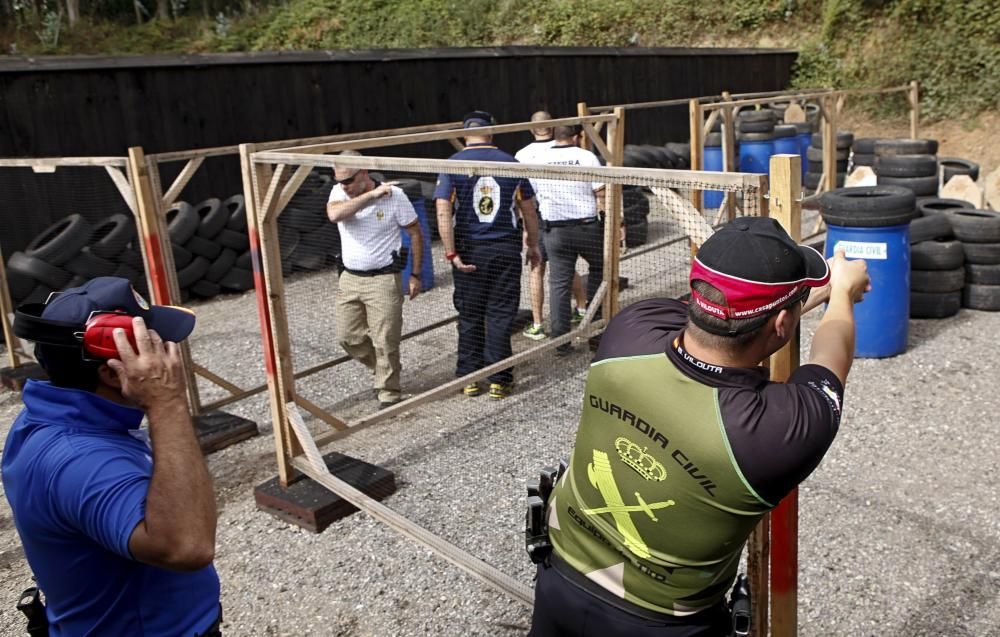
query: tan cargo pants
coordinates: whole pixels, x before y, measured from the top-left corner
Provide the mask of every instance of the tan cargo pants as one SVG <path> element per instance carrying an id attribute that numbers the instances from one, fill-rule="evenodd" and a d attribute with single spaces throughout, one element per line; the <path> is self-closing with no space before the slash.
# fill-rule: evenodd
<path id="1" fill-rule="evenodd" d="M 380 402 L 390 403 L 400 401 L 400 346 L 402 327 L 402 309 L 403 299 L 399 273 L 385 274 L 368 277 L 358 276 L 345 271 L 339 277 L 339 288 L 336 299 L 338 341 L 348 355 L 365 365 L 374 375 L 374 384 Z"/>

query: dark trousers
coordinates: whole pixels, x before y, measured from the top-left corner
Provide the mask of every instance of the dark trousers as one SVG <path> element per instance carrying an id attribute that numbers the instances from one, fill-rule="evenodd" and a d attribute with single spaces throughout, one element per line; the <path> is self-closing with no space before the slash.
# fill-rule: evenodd
<path id="1" fill-rule="evenodd" d="M 551 227 L 544 232 L 544 240 L 549 258 L 549 292 L 551 319 L 551 336 L 556 337 L 569 332 L 571 323 L 572 282 L 577 258 L 581 257 L 588 263 L 587 295 L 588 303 L 592 302 L 603 277 L 603 224 L 595 222 L 590 224 L 555 227 Z"/>
<path id="2" fill-rule="evenodd" d="M 465 273 L 453 268 L 454 282 L 454 304 L 458 314 L 458 345 L 456 375 L 462 376 L 512 356 L 511 335 L 520 300 L 521 261 L 520 242 L 467 241 L 459 247 L 462 262 L 476 266 L 475 272 Z M 509 384 L 513 379 L 513 371 L 509 368 L 488 376 L 489 382 Z"/>
<path id="3" fill-rule="evenodd" d="M 535 600 L 532 623 L 528 637 L 728 637 L 731 633 L 731 619 L 722 602 L 711 608 L 691 616 L 681 617 L 663 615 L 661 620 L 637 616 L 601 600 L 569 581 L 554 568 L 540 566 L 535 588 Z"/>

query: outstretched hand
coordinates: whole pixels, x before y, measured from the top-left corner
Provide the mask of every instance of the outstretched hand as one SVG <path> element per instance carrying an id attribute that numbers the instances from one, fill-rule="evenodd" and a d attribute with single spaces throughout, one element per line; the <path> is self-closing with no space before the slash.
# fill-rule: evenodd
<path id="1" fill-rule="evenodd" d="M 107 364 L 119 379 L 122 395 L 146 411 L 152 407 L 179 400 L 185 401 L 185 380 L 183 372 L 179 346 L 172 342 L 165 343 L 155 331 L 148 329 L 140 316 L 132 319 L 136 347 L 135 351 L 122 328 L 114 329 L 113 336 L 120 358 L 109 360 Z"/>
<path id="2" fill-rule="evenodd" d="M 836 251 L 833 257 L 829 260 L 831 272 L 830 282 L 831 290 L 845 290 L 852 302 L 857 303 L 863 299 L 865 293 L 871 290 L 871 281 L 867 271 L 866 261 L 859 259 L 847 261 L 845 251 L 841 249 Z"/>

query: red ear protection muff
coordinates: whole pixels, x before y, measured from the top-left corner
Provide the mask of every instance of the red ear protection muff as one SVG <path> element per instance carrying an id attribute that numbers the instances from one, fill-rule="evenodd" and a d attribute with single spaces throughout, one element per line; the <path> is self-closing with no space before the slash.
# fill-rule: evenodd
<path id="1" fill-rule="evenodd" d="M 113 337 L 113 329 L 123 328 L 132 348 L 136 347 L 135 338 L 132 327 L 132 316 L 120 311 L 102 312 L 93 312 L 84 325 L 41 318 L 45 308 L 45 304 L 26 304 L 16 310 L 13 329 L 15 335 L 33 342 L 54 346 L 81 349 L 85 360 L 106 360 L 119 357 Z"/>
<path id="2" fill-rule="evenodd" d="M 133 317 L 123 312 L 109 312 L 107 313 L 93 313 L 87 322 L 83 334 L 83 348 L 86 353 L 94 358 L 101 360 L 106 360 L 119 357 L 118 350 L 113 338 L 113 330 L 117 328 L 123 329 L 133 349 L 136 350 L 136 344 L 132 321 Z"/>

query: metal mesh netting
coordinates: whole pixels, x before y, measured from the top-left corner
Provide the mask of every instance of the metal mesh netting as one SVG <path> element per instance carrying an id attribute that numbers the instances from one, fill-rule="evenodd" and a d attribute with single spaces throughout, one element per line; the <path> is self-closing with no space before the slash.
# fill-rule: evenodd
<path id="1" fill-rule="evenodd" d="M 129 279 L 138 291 L 147 294 L 147 281 L 132 206 L 135 200 L 127 201 L 118 186 L 128 189 L 124 158 L 105 158 L 97 165 L 67 165 L 52 161 L 38 162 L 38 171 L 22 164 L 27 160 L 9 160 L 0 163 L 0 198 L 3 202 L 3 252 L 9 294 L 12 308 L 27 303 L 44 303 L 51 293 L 80 285 L 92 278 L 102 276 L 119 276 Z"/>
<path id="2" fill-rule="evenodd" d="M 257 154 L 256 162 L 284 163 L 286 176 L 302 165 L 314 165 L 310 179 L 316 205 L 281 211 L 276 220 L 280 249 L 265 244 L 263 251 L 282 263 L 291 360 L 278 362 L 295 372 L 295 393 L 350 425 L 370 420 L 381 406 L 449 386 L 434 396 L 439 411 L 467 409 L 471 394 L 481 393 L 478 410 L 509 400 L 545 381 L 553 367 L 585 369 L 590 359 L 591 337 L 599 334 L 610 281 L 604 281 L 611 241 L 625 240 L 618 263 L 621 305 L 654 296 L 677 296 L 685 292 L 691 241 L 699 244 L 712 233 L 712 225 L 690 203 L 689 190 L 713 188 L 731 193 L 738 201 L 737 214 L 758 214 L 761 179 L 748 175 L 580 166 L 571 161 L 544 166 L 476 161 L 266 154 Z M 541 242 L 548 253 L 540 312 L 532 310 L 532 268 L 524 264 L 526 235 L 515 228 L 518 206 L 511 197 L 518 189 L 525 196 L 536 192 L 542 219 Z M 408 297 L 414 252 L 411 248 L 402 273 L 393 273 L 392 248 L 406 245 L 412 236 L 404 227 L 416 219 L 422 231 L 423 261 L 417 275 L 424 292 L 412 299 Z M 457 261 L 446 261 L 435 207 L 451 199 L 457 213 Z M 611 238 L 596 213 L 605 208 L 611 184 L 621 184 L 624 236 Z M 331 224 L 323 202 L 332 190 L 335 207 L 348 205 L 356 223 Z M 285 266 L 290 252 L 330 267 L 301 273 Z M 309 221 L 294 245 L 287 241 L 288 214 L 298 224 Z M 478 240 L 464 222 L 496 221 Z M 387 181 L 400 187 L 376 199 L 371 192 Z M 492 364 L 489 373 L 454 381 Z M 580 287 L 573 291 L 572 273 L 580 277 Z M 475 272 L 460 272 L 465 265 L 476 265 Z M 334 187 L 333 178 L 353 183 Z M 338 275 L 335 254 L 345 271 Z M 398 346 L 399 365 L 392 359 Z"/>

